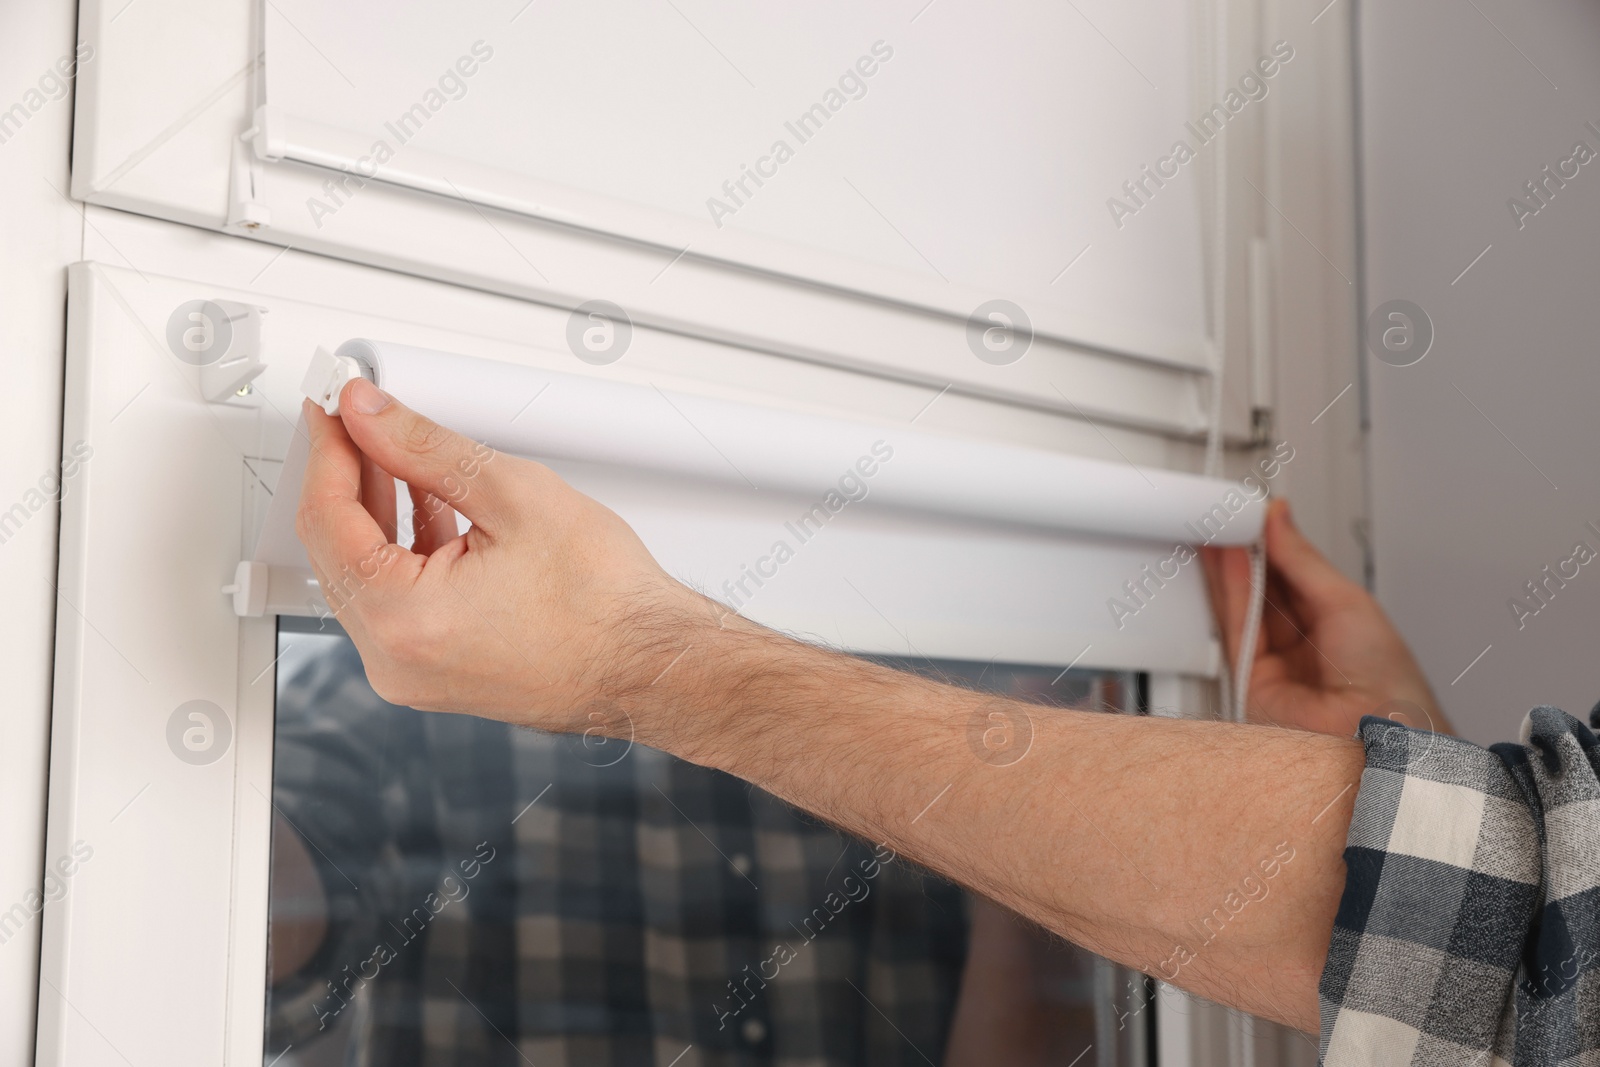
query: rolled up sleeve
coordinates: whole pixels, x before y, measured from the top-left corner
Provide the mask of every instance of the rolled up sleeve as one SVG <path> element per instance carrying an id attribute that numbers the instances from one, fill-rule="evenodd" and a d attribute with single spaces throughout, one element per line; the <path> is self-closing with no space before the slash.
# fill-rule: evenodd
<path id="1" fill-rule="evenodd" d="M 1369 716 L 1360 727 L 1366 758 L 1345 853 L 1347 877 L 1320 986 L 1322 1056 L 1327 1067 L 1546 1065 L 1600 1062 L 1600 791 L 1595 734 L 1556 708 L 1540 707 L 1525 718 L 1520 742 L 1486 748 Z"/>

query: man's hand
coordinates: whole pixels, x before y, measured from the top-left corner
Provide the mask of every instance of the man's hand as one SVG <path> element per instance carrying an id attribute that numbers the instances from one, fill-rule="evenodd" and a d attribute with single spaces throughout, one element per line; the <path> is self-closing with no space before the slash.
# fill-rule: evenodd
<path id="1" fill-rule="evenodd" d="M 312 446 L 296 526 L 330 606 L 360 650 L 373 689 L 387 701 L 426 710 L 464 712 L 557 731 L 628 732 L 625 714 L 610 710 L 648 683 L 689 643 L 685 631 L 715 620 L 710 604 L 665 574 L 625 522 L 539 464 L 496 453 L 413 412 L 360 378 L 343 389 L 340 417 L 329 417 L 311 402 L 304 406 Z M 407 483 L 415 510 L 415 539 L 410 551 L 396 545 L 396 477 Z M 465 534 L 458 533 L 457 509 L 473 523 Z"/>
<path id="2" fill-rule="evenodd" d="M 1449 733 L 1449 728 L 1417 663 L 1375 599 L 1364 589 L 1344 577 L 1295 527 L 1287 503 L 1279 499 L 1270 505 L 1265 528 L 1268 567 L 1266 602 L 1249 688 L 1249 717 L 1254 721 L 1343 735 L 1353 734 L 1363 715 L 1385 716 L 1414 727 Z M 1222 635 L 1228 665 L 1235 664 L 1252 588 L 1248 551 L 1241 548 L 1202 548 L 1201 554 L 1213 607 Z"/>

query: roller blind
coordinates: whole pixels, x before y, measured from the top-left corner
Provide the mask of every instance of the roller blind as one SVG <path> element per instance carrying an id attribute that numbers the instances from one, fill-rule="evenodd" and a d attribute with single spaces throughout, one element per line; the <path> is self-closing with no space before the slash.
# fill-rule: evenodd
<path id="1" fill-rule="evenodd" d="M 360 6 L 265 5 L 265 98 L 277 152 L 326 166 L 776 272 L 966 315 L 976 297 L 1002 298 L 1028 308 L 1038 332 L 1198 366 L 1207 354 L 1198 180 L 1189 172 L 1161 184 L 1143 172 L 1187 136 L 1194 64 L 1190 4 L 1164 0 L 1136 8 L 1093 0 L 1059 6 L 1011 0 L 981 5 L 824 2 L 789 6 L 652 1 L 596 4 L 542 0 L 468 8 L 438 0 L 401 0 L 377 18 Z M 324 219 L 360 188 L 346 175 L 306 209 Z M 1135 216 L 1113 215 L 1112 198 L 1139 206 Z M 1132 180 L 1144 193 L 1130 201 L 1124 185 Z"/>
<path id="2" fill-rule="evenodd" d="M 668 571 L 756 620 L 868 650 L 968 656 L 993 647 L 1011 660 L 1094 649 L 1094 664 L 1210 671 L 1211 647 L 1196 624 L 1205 613 L 1188 543 L 1247 544 L 1259 535 L 1264 509 L 1234 482 L 745 403 L 359 338 L 339 346 L 338 353 L 408 405 L 497 449 L 540 459 L 628 520 Z M 324 611 L 293 523 L 308 449 L 303 424 L 285 459 L 252 559 L 241 565 L 241 581 L 257 567 L 254 613 L 318 614 Z M 891 619 L 915 620 L 916 635 L 899 630 Z"/>

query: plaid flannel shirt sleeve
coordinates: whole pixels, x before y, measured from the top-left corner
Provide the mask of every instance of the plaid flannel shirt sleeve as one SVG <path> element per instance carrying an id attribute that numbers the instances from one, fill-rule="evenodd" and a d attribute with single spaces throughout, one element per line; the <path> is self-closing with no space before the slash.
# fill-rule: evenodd
<path id="1" fill-rule="evenodd" d="M 1345 852 L 1347 879 L 1321 981 L 1321 1052 L 1326 1067 L 1410 1065 L 1482 1067 L 1600 1064 L 1600 756 L 1594 732 L 1556 708 L 1540 707 L 1525 718 L 1519 743 L 1485 748 L 1368 716 L 1359 728 L 1367 755 Z"/>

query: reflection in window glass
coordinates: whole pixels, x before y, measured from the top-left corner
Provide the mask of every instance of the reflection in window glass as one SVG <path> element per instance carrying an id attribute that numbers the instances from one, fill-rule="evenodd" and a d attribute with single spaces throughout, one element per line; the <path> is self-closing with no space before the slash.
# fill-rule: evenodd
<path id="1" fill-rule="evenodd" d="M 280 620 L 266 1061 L 285 1067 L 345 1064 L 572 1065 L 1063 1063 L 1095 1044 L 1083 1067 L 1143 1066 L 1145 1023 L 1129 1021 L 1127 975 L 870 843 L 852 839 L 730 776 L 624 741 L 557 736 L 467 717 L 424 713 L 387 704 L 371 690 L 354 647 L 334 623 L 284 618 Z M 1133 704 L 1131 677 L 949 661 L 894 661 L 893 665 L 1044 703 L 1122 711 Z M 1014 723 L 984 721 L 972 732 L 976 750 L 1004 762 L 1019 742 Z"/>

